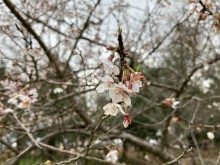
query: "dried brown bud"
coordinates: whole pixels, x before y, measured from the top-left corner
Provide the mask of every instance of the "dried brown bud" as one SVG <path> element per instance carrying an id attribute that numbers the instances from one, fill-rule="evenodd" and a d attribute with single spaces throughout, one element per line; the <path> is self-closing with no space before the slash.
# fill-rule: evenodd
<path id="1" fill-rule="evenodd" d="M 116 47 L 111 46 L 107 46 L 106 49 L 112 51 L 116 49 Z"/>
<path id="2" fill-rule="evenodd" d="M 206 8 L 209 8 L 213 6 L 213 3 L 211 2 L 206 2 L 205 5 Z"/>
<path id="3" fill-rule="evenodd" d="M 188 0 L 189 3 L 194 3 L 196 1 L 194 0 Z"/>
<path id="4" fill-rule="evenodd" d="M 172 120 L 173 123 L 176 123 L 181 120 L 180 119 L 179 117 L 173 117 Z"/>
<path id="5" fill-rule="evenodd" d="M 217 32 L 220 32 L 220 23 L 218 22 L 216 22 L 215 25 Z"/>
<path id="6" fill-rule="evenodd" d="M 201 20 L 205 20 L 208 16 L 208 14 L 206 13 L 200 13 L 199 16 L 198 20 L 201 21 Z"/>
<path id="7" fill-rule="evenodd" d="M 218 20 L 220 20 L 220 15 L 218 14 L 214 14 L 214 17 Z"/>
<path id="8" fill-rule="evenodd" d="M 162 105 L 163 104 L 167 106 L 171 107 L 173 103 L 175 100 L 174 98 L 166 98 L 162 101 Z"/>

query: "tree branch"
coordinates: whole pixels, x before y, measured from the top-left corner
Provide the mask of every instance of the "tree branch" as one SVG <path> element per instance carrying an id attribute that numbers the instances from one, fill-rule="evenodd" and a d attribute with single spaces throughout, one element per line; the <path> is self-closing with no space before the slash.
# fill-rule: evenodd
<path id="1" fill-rule="evenodd" d="M 59 78 L 60 76 L 61 78 L 61 74 L 62 75 L 59 67 L 55 59 L 45 44 L 42 40 L 33 29 L 29 23 L 23 18 L 15 8 L 14 4 L 9 0 L 3 0 L 5 4 L 8 8 L 14 15 L 22 24 L 27 30 L 28 31 L 30 32 L 37 41 L 44 51 L 52 65 L 55 67 L 56 72 Z"/>
<path id="2" fill-rule="evenodd" d="M 158 157 L 159 157 L 162 162 L 173 161 L 171 160 L 175 159 L 175 157 L 169 153 L 164 152 L 161 148 L 154 146 L 151 145 L 145 141 L 131 134 L 130 134 L 123 132 L 120 136 L 120 137 L 125 139 L 139 147 L 148 152 Z M 178 165 L 179 165 L 179 163 L 175 164 Z"/>

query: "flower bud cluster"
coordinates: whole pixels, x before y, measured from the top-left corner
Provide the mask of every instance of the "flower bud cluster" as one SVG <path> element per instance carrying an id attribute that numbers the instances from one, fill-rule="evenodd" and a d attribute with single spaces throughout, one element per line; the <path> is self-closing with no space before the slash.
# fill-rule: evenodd
<path id="1" fill-rule="evenodd" d="M 129 114 L 128 113 L 128 107 L 131 107 L 131 102 L 130 95 L 134 93 L 138 93 L 139 92 L 141 87 L 142 87 L 142 82 L 146 80 L 144 76 L 139 72 L 135 72 L 132 68 L 130 68 L 124 61 L 123 64 L 120 58 L 121 64 L 122 65 L 118 66 L 115 63 L 116 60 L 114 55 L 117 51 L 120 48 L 109 46 L 106 49 L 112 52 L 110 56 L 106 59 L 103 62 L 105 74 L 105 76 L 100 78 L 102 82 L 99 85 L 95 90 L 99 93 L 108 92 L 111 99 L 111 102 L 106 105 L 103 108 L 105 116 L 106 115 L 115 116 L 120 112 L 122 113 L 124 117 L 123 124 L 126 129 L 131 122 L 131 118 Z"/>
<path id="2" fill-rule="evenodd" d="M 21 83 L 18 81 L 13 81 L 8 79 L 4 79 L 6 80 L 0 82 L 1 87 L 4 89 L 4 95 L 2 95 L 0 104 L 2 105 L 0 109 L 4 115 L 7 112 L 13 112 L 15 108 L 16 109 L 28 109 L 32 104 L 36 102 L 38 97 L 38 93 L 36 88 L 30 88 L 29 85 L 24 86 L 26 87 L 21 88 Z M 4 111 L 6 110 L 11 110 L 9 111 Z"/>

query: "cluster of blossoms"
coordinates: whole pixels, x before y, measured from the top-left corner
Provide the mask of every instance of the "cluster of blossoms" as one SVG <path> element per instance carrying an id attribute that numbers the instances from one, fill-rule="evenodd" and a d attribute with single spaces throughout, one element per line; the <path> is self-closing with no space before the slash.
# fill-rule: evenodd
<path id="1" fill-rule="evenodd" d="M 106 147 L 109 151 L 106 155 L 106 159 L 107 161 L 111 161 L 112 163 L 116 163 L 118 161 L 119 157 L 119 153 L 121 149 L 120 148 L 120 147 L 122 144 L 123 143 L 121 139 L 115 139 L 114 142 L 115 143 L 111 145 L 107 147 Z"/>
<path id="2" fill-rule="evenodd" d="M 107 50 L 111 50 L 113 52 L 112 53 L 107 59 L 103 61 L 104 69 L 106 74 L 105 76 L 101 78 L 102 83 L 95 89 L 99 93 L 108 92 L 110 97 L 112 101 L 103 107 L 104 113 L 105 115 L 116 116 L 118 113 L 120 111 L 124 117 L 123 124 L 126 129 L 131 122 L 131 118 L 129 114 L 128 113 L 128 107 L 131 107 L 131 102 L 130 95 L 133 93 L 138 93 L 140 89 L 141 86 L 142 88 L 142 83 L 145 79 L 145 78 L 140 72 L 136 72 L 126 64 L 121 64 L 120 69 L 115 63 L 116 60 L 117 62 L 117 57 L 114 55 L 116 51 L 120 48 L 111 47 L 107 47 Z"/>
<path id="3" fill-rule="evenodd" d="M 17 52 L 20 55 L 18 56 L 4 61 L 5 65 L 5 75 L 6 75 L 11 78 L 11 79 L 16 80 L 23 82 L 27 82 L 45 78 L 48 71 L 49 71 L 48 66 L 48 60 L 45 55 L 44 57 L 40 49 L 34 48 L 31 49 L 27 48 Z"/>
<path id="4" fill-rule="evenodd" d="M 111 55 L 102 62 L 104 67 L 105 76 L 100 78 L 101 82 L 96 89 L 97 92 L 100 93 L 108 92 L 109 96 L 111 99 L 110 103 L 106 104 L 103 108 L 105 115 L 117 116 L 118 112 L 121 112 L 123 116 L 123 125 L 126 129 L 130 123 L 131 125 L 131 117 L 128 112 L 129 107 L 131 107 L 131 101 L 130 96 L 134 93 L 138 93 L 143 84 L 146 79 L 140 72 L 136 72 L 126 63 L 125 59 L 126 53 L 125 54 L 121 33 L 121 29 L 119 29 L 119 33 L 118 37 L 119 45 L 118 47 L 114 47 L 110 46 L 105 49 L 111 51 Z M 106 160 L 110 161 L 114 163 L 118 161 L 119 149 L 117 146 L 115 149 L 111 148 L 106 156 Z"/>
<path id="5" fill-rule="evenodd" d="M 36 102 L 37 100 L 38 94 L 36 89 L 35 88 L 31 89 L 28 90 L 28 87 L 26 87 L 21 89 L 17 92 L 11 94 L 13 95 L 11 95 L 9 101 L 8 99 L 8 103 L 16 106 L 16 107 L 20 109 L 28 108 L 32 105 L 31 104 Z"/>
<path id="6" fill-rule="evenodd" d="M 174 98 L 165 98 L 162 102 L 163 105 L 170 107 L 173 109 L 176 109 L 180 103 L 180 101 L 179 101 Z"/>
<path id="7" fill-rule="evenodd" d="M 0 102 L 0 116 L 4 116 L 3 115 L 8 113 L 12 113 L 14 111 L 10 108 L 6 108 L 4 104 Z M 1 118 L 0 117 L 0 119 L 1 119 Z"/>
<path id="8" fill-rule="evenodd" d="M 219 33 L 220 29 L 220 14 L 218 13 L 219 3 L 216 3 L 210 0 L 188 0 L 188 2 L 192 4 L 192 13 L 197 16 L 198 21 L 204 21 L 209 19 L 207 18 L 211 18 L 214 22 L 210 24 L 214 24 L 214 25 Z"/>
<path id="9" fill-rule="evenodd" d="M 213 140 L 214 140 L 216 131 L 215 127 L 212 131 L 207 132 L 207 135 L 208 139 Z M 186 122 L 190 124 L 193 124 L 188 121 L 181 118 L 177 116 L 174 117 L 173 117 L 171 121 L 174 123 L 176 123 L 180 121 L 182 121 Z M 201 132 L 202 125 L 198 124 L 200 125 L 196 125 L 196 130 L 199 132 Z"/>
<path id="10" fill-rule="evenodd" d="M 189 0 L 189 3 L 191 3 L 195 4 L 193 9 L 192 12 L 194 12 L 198 14 L 198 19 L 199 21 L 204 20 L 210 15 L 213 14 L 209 12 L 211 12 L 210 9 L 213 8 L 213 3 L 211 1 L 205 0 L 197 1 L 199 0 Z"/>
<path id="11" fill-rule="evenodd" d="M 0 81 L 0 87 L 2 91 L 1 93 L 0 102 L 1 106 L 0 107 L 0 112 L 1 114 L 5 114 L 7 112 L 11 112 L 16 109 L 28 109 L 31 105 L 37 101 L 38 94 L 37 89 L 29 85 L 24 85 L 29 83 L 28 82 L 36 80 L 45 78 L 48 70 L 45 68 L 48 68 L 48 61 L 45 56 L 43 56 L 41 51 L 39 50 L 41 49 L 33 48 L 27 48 L 17 53 L 21 55 L 22 56 L 17 56 L 10 59 L 4 60 L 3 61 L 3 62 L 5 66 L 5 74 L 6 78 L 4 80 Z"/>
<path id="12" fill-rule="evenodd" d="M 116 149 L 113 149 L 109 150 L 109 151 L 106 156 L 106 160 L 110 161 L 114 163 L 116 163 L 118 159 L 119 152 L 119 148 L 117 146 Z"/>
<path id="13" fill-rule="evenodd" d="M 4 110 L 0 110 L 3 112 L 4 115 L 4 112 L 13 112 L 12 108 L 13 109 L 26 109 L 30 107 L 31 105 L 37 101 L 38 93 L 36 88 L 30 88 L 29 85 L 25 86 L 26 87 L 21 88 L 21 82 L 17 81 L 13 81 L 8 79 L 4 79 L 6 80 L 0 82 L 1 85 L 5 91 L 4 94 L 4 95 L 8 97 L 1 97 L 1 101 L 3 102 L 1 107 L 4 107 Z"/>

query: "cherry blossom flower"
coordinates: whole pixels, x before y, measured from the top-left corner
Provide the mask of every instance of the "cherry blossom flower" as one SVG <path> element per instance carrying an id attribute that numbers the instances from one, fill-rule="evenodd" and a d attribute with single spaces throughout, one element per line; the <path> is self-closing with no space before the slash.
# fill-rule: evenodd
<path id="1" fill-rule="evenodd" d="M 106 76 L 100 79 L 104 82 L 100 84 L 96 89 L 96 90 L 98 93 L 102 93 L 105 92 L 105 91 L 110 89 L 113 85 L 114 81 L 111 76 L 107 75 L 104 75 Z"/>
<path id="2" fill-rule="evenodd" d="M 5 114 L 9 113 L 13 113 L 13 110 L 11 108 L 8 108 L 4 109 L 1 113 Z"/>
<path id="3" fill-rule="evenodd" d="M 213 140 L 215 137 L 214 133 L 212 132 L 207 132 L 207 137 L 211 140 Z"/>
<path id="4" fill-rule="evenodd" d="M 110 150 L 106 156 L 106 160 L 111 162 L 116 163 L 118 159 L 119 151 L 117 150 Z"/>
<path id="5" fill-rule="evenodd" d="M 162 101 L 162 105 L 163 104 L 170 107 L 172 106 L 175 100 L 175 98 L 166 98 Z"/>
<path id="6" fill-rule="evenodd" d="M 58 87 L 53 90 L 54 94 L 58 94 L 63 92 L 63 89 Z"/>
<path id="7" fill-rule="evenodd" d="M 112 60 L 113 60 L 114 56 L 112 54 L 108 59 L 103 61 L 104 69 L 107 74 L 112 74 L 112 73 L 116 75 L 119 75 L 120 71 L 118 67 L 115 65 L 114 64 Z"/>
<path id="8" fill-rule="evenodd" d="M 8 108 L 4 109 L 0 108 L 0 119 L 1 121 L 1 116 L 2 116 L 9 113 L 13 113 L 13 110 L 10 108 Z"/>
<path id="9" fill-rule="evenodd" d="M 18 104 L 18 100 L 15 98 L 14 97 L 10 98 L 7 102 L 8 104 L 17 105 Z"/>
<path id="10" fill-rule="evenodd" d="M 177 109 L 177 108 L 180 103 L 180 101 L 174 101 L 171 106 L 173 109 Z"/>
<path id="11" fill-rule="evenodd" d="M 38 95 L 37 90 L 38 89 L 32 88 L 34 89 L 27 90 L 27 87 L 22 88 L 19 92 L 12 93 L 10 97 L 11 97 L 7 102 L 10 104 L 17 106 L 17 108 L 23 109 L 24 108 L 29 108 L 31 104 L 36 102 L 37 100 Z"/>
<path id="12" fill-rule="evenodd" d="M 32 99 L 31 101 L 31 98 L 25 95 L 20 95 L 18 96 L 20 101 L 21 101 L 17 106 L 19 109 L 28 108 L 30 107 Z"/>
<path id="13" fill-rule="evenodd" d="M 124 142 L 120 139 L 114 139 L 114 144 L 118 145 L 122 145 L 123 143 Z"/>
<path id="14" fill-rule="evenodd" d="M 131 89 L 130 91 L 125 85 L 120 82 L 118 83 L 120 84 L 113 84 L 113 87 L 109 90 L 109 94 L 111 98 L 114 103 L 118 103 L 123 101 L 125 103 L 126 107 L 129 106 L 131 106 L 131 102 L 130 98 L 128 94 L 131 93 Z"/>
<path id="15" fill-rule="evenodd" d="M 180 119 L 179 117 L 173 117 L 171 121 L 174 123 L 176 123 L 181 120 Z"/>
<path id="16" fill-rule="evenodd" d="M 132 91 L 136 93 L 138 93 L 139 92 L 139 88 L 143 87 L 142 86 L 142 82 L 139 80 L 135 81 L 132 83 Z"/>
<path id="17" fill-rule="evenodd" d="M 109 103 L 103 107 L 104 113 L 106 115 L 116 116 L 118 113 L 119 110 L 122 114 L 125 114 L 120 104 L 114 103 Z"/>
<path id="18" fill-rule="evenodd" d="M 34 89 L 30 89 L 28 92 L 28 95 L 31 99 L 32 104 L 33 103 L 37 101 L 38 93 L 36 88 L 32 88 Z"/>
<path id="19" fill-rule="evenodd" d="M 127 65 L 125 60 L 124 62 L 122 58 L 121 57 L 127 53 L 123 50 L 122 50 L 124 54 L 122 55 L 116 50 L 121 51 L 120 48 L 115 47 L 111 46 L 107 46 L 106 49 L 112 51 L 112 54 L 104 61 L 103 62 L 105 73 L 107 74 L 106 76 L 102 78 L 102 82 L 96 89 L 97 93 L 102 93 L 106 91 L 109 91 L 109 95 L 112 100 L 112 102 L 107 104 L 103 108 L 105 116 L 106 115 L 116 116 L 119 110 L 123 115 L 124 117 L 123 124 L 126 129 L 130 123 L 131 125 L 131 118 L 129 114 L 127 112 L 127 107 L 131 106 L 131 100 L 129 96 L 130 94 L 134 93 L 138 93 L 140 89 L 141 86 L 142 88 L 142 81 L 146 80 L 144 76 L 139 72 L 134 72 L 134 70 Z M 122 76 L 119 77 L 119 83 L 115 83 L 112 77 L 108 76 L 111 75 L 113 76 L 121 74 Z M 114 64 L 117 58 L 120 58 L 120 63 L 121 68 Z M 111 150 L 109 153 L 109 159 L 111 159 Z M 119 29 L 119 35 L 121 35 L 121 29 Z M 118 54 L 115 55 L 116 51 Z"/>
<path id="20" fill-rule="evenodd" d="M 180 101 L 179 101 L 174 98 L 166 98 L 162 101 L 162 105 L 163 104 L 174 109 L 176 109 L 180 103 Z"/>
<path id="21" fill-rule="evenodd" d="M 130 123 L 131 125 L 131 118 L 129 114 L 124 114 L 124 118 L 123 123 L 124 128 L 127 128 Z"/>
<path id="22" fill-rule="evenodd" d="M 25 82 L 29 82 L 30 80 L 30 78 L 27 73 L 21 73 L 18 77 L 19 80 Z"/>
<path id="23" fill-rule="evenodd" d="M 145 79 L 145 77 L 140 74 L 142 73 L 138 72 L 134 72 L 136 73 L 131 73 L 130 76 L 130 80 L 125 82 L 127 83 L 126 84 L 129 88 L 130 89 L 134 92 L 137 93 L 139 92 L 139 88 L 142 87 L 142 81 L 146 80 Z"/>
<path id="24" fill-rule="evenodd" d="M 16 91 L 18 87 L 20 84 L 20 82 L 16 81 L 12 81 L 8 79 L 5 80 L 0 82 L 1 84 L 4 88 L 5 89 L 9 90 L 10 91 Z"/>

